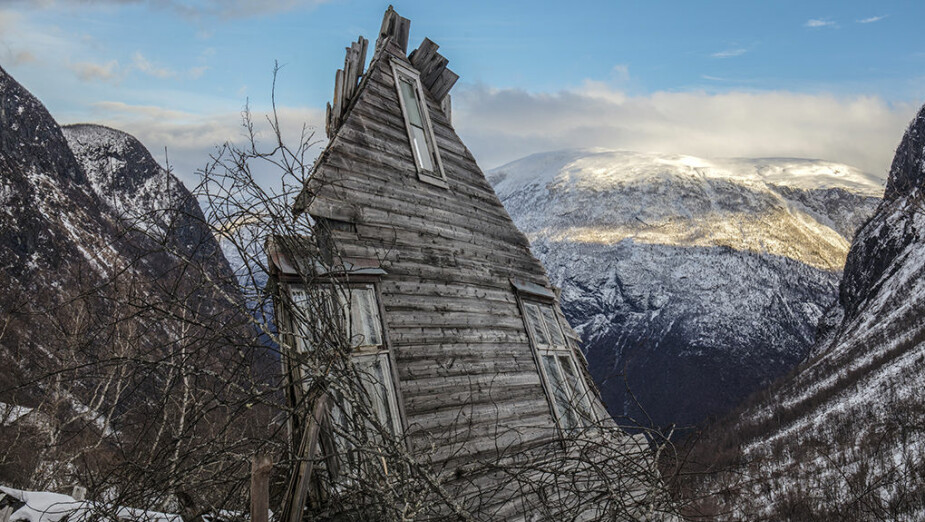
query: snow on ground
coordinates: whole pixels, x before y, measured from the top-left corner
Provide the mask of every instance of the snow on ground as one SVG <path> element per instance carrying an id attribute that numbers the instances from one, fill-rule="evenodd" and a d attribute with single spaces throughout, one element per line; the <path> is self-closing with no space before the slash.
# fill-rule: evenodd
<path id="1" fill-rule="evenodd" d="M 183 522 L 182 517 L 178 515 L 121 506 L 113 506 L 102 503 L 86 501 L 79 501 L 68 495 L 48 492 L 27 491 L 0 486 L 0 491 L 21 504 L 10 516 L 9 522 L 57 522 L 65 519 L 69 522 Z"/>

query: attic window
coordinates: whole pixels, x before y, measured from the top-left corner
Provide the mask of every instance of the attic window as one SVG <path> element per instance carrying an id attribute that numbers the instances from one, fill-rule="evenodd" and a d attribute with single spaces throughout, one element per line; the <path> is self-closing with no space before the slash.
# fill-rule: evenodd
<path id="1" fill-rule="evenodd" d="M 562 329 L 558 316 L 552 304 L 523 300 L 521 304 L 531 340 L 537 355 L 543 379 L 555 418 L 563 430 L 571 430 L 593 423 L 596 419 L 592 410 L 589 390 L 579 369 L 575 357 Z"/>
<path id="2" fill-rule="evenodd" d="M 446 188 L 446 182 L 442 164 L 437 148 L 426 102 L 418 74 L 412 70 L 393 62 L 393 70 L 399 98 L 419 179 Z"/>

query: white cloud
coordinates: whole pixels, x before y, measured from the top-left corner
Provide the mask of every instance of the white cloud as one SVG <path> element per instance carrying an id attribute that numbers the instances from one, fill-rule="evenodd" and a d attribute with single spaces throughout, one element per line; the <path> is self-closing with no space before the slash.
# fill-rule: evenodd
<path id="1" fill-rule="evenodd" d="M 832 27 L 837 27 L 836 22 L 830 20 L 822 19 L 809 19 L 803 26 L 811 28 Z"/>
<path id="2" fill-rule="evenodd" d="M 456 128 L 485 169 L 490 168 L 532 153 L 574 147 L 600 147 L 647 152 L 683 153 L 707 157 L 796 157 L 825 159 L 851 164 L 876 175 L 885 175 L 896 146 L 915 109 L 912 105 L 889 105 L 877 97 L 842 97 L 794 93 L 786 91 L 709 93 L 703 92 L 658 92 L 643 96 L 631 96 L 598 83 L 588 83 L 583 88 L 553 93 L 534 93 L 512 89 L 495 89 L 479 86 L 459 90 L 454 96 L 454 118 Z"/>
<path id="3" fill-rule="evenodd" d="M 140 140 L 160 163 L 164 163 L 165 146 L 175 173 L 191 188 L 197 181 L 196 171 L 204 167 L 217 146 L 226 142 L 243 143 L 244 131 L 240 112 L 229 112 L 205 115 L 153 106 L 134 105 L 113 101 L 94 103 L 93 122 L 112 127 L 127 132 Z M 278 111 L 284 137 L 288 142 L 293 143 L 300 137 L 303 124 L 319 128 L 315 140 L 324 139 L 323 124 L 324 111 L 301 107 L 281 107 Z M 271 138 L 264 114 L 254 110 L 254 121 L 264 143 Z M 279 172 L 266 171 L 258 173 L 261 183 L 266 187 L 279 185 Z"/>
<path id="4" fill-rule="evenodd" d="M 857 23 L 864 24 L 872 23 L 880 21 L 886 18 L 889 15 L 883 15 L 879 16 L 875 16 L 863 19 L 857 20 Z"/>
<path id="5" fill-rule="evenodd" d="M 176 72 L 168 68 L 155 65 L 151 62 L 139 52 L 135 52 L 132 57 L 134 68 L 142 72 L 151 76 L 163 79 L 170 78 L 176 76 Z"/>
<path id="6" fill-rule="evenodd" d="M 37 62 L 37 57 L 32 52 L 25 50 L 15 50 L 7 46 L 6 51 L 6 58 L 14 65 L 19 65 Z"/>
<path id="7" fill-rule="evenodd" d="M 80 62 L 68 65 L 77 75 L 82 81 L 107 81 L 117 83 L 121 80 L 122 75 L 119 66 L 118 61 L 112 60 L 102 64 L 90 62 Z"/>
<path id="8" fill-rule="evenodd" d="M 737 48 L 733 49 L 729 49 L 713 53 L 710 57 L 717 58 L 728 58 L 740 56 L 746 54 L 747 49 L 741 48 Z"/>

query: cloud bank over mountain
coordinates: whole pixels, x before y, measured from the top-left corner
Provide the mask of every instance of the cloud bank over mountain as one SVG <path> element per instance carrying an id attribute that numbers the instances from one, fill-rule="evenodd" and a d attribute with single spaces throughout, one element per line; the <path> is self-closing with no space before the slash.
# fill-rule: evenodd
<path id="1" fill-rule="evenodd" d="M 834 160 L 851 164 L 882 178 L 887 171 L 894 146 L 908 121 L 910 107 L 905 104 L 890 104 L 875 96 L 838 96 L 830 94 L 804 94 L 785 91 L 681 92 L 659 92 L 636 96 L 597 82 L 586 82 L 581 88 L 551 93 L 531 92 L 518 89 L 498 89 L 483 85 L 460 89 L 455 98 L 454 119 L 457 128 L 485 169 L 527 154 L 570 147 L 600 147 L 661 153 L 679 153 L 711 157 L 795 157 Z"/>

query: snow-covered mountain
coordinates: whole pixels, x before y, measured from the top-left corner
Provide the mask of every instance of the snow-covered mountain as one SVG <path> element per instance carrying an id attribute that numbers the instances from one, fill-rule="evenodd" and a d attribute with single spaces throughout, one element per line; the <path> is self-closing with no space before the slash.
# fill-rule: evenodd
<path id="1" fill-rule="evenodd" d="M 172 254 L 208 267 L 217 279 L 227 279 L 230 275 L 230 268 L 215 237 L 209 227 L 197 200 L 178 178 L 160 166 L 147 149 L 134 137 L 121 131 L 98 125 L 79 124 L 64 126 L 62 130 L 69 146 L 86 174 L 93 190 L 99 197 L 125 225 L 142 233 Z"/>
<path id="2" fill-rule="evenodd" d="M 642 423 L 691 425 L 728 411 L 748 395 L 789 370 L 805 357 L 814 339 L 818 320 L 835 301 L 839 278 L 852 235 L 877 205 L 882 186 L 879 179 L 844 164 L 802 159 L 710 159 L 592 149 L 561 151 L 530 156 L 490 171 L 489 178 L 517 225 L 527 234 L 555 284 L 562 288 L 563 311 L 582 336 L 591 371 L 612 414 Z"/>
<path id="3" fill-rule="evenodd" d="M 715 498 L 725 498 L 731 518 L 742 519 L 747 512 L 775 519 L 796 513 L 804 520 L 924 520 L 925 514 L 923 471 L 925 467 L 925 222 L 925 106 L 907 129 L 897 149 L 882 202 L 871 219 L 859 230 L 850 249 L 840 290 L 839 307 L 828 317 L 829 330 L 813 350 L 813 356 L 790 377 L 758 396 L 744 413 L 713 429 L 713 443 L 703 451 L 708 454 L 732 454 L 741 467 L 709 485 L 732 485 L 731 492 Z"/>
<path id="4" fill-rule="evenodd" d="M 209 367 L 212 376 L 225 375 L 226 366 L 242 365 L 242 348 L 229 346 L 239 326 L 232 273 L 194 198 L 178 179 L 161 168 L 141 144 L 125 133 L 97 126 L 79 125 L 62 130 L 40 102 L 0 67 L 0 296 L 0 409 L 17 412 L 0 421 L 0 439 L 5 455 L 0 461 L 0 482 L 44 486 L 51 479 L 66 485 L 85 466 L 115 465 L 143 447 L 142 442 L 164 412 L 183 401 L 172 401 L 178 368 Z M 199 444 L 198 435 L 173 433 L 168 438 L 178 444 Z M 196 394 L 202 400 L 222 388 L 213 382 Z M 112 449 L 121 440 L 135 446 Z M 72 458 L 81 447 L 80 466 Z M 190 420 L 183 429 L 194 429 Z M 197 377 L 204 387 L 208 379 Z"/>

